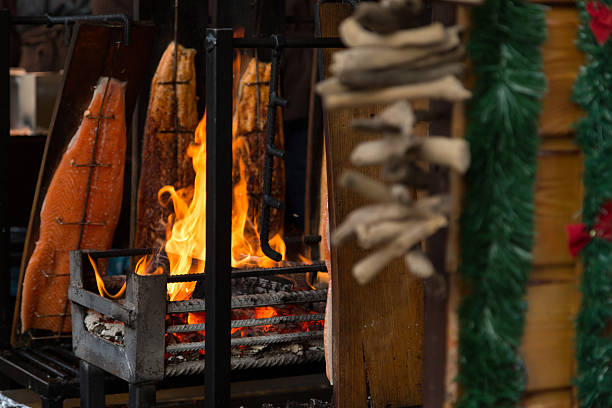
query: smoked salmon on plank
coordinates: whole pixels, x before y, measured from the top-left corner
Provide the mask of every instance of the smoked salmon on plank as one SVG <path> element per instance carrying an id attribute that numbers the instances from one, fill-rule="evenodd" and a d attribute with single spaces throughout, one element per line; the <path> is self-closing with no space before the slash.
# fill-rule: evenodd
<path id="1" fill-rule="evenodd" d="M 167 184 L 179 189 L 186 188 L 193 185 L 195 178 L 192 160 L 187 153 L 188 146 L 194 142 L 194 131 L 198 123 L 195 64 L 195 50 L 178 46 L 176 83 L 176 93 L 173 84 L 174 76 L 174 60 L 175 46 L 173 41 L 167 48 L 161 58 L 152 81 L 144 136 L 141 173 L 139 184 L 137 206 L 137 223 L 135 246 L 140 248 L 155 247 L 162 247 L 165 242 L 168 217 L 172 212 L 172 206 L 162 207 L 158 200 L 158 191 Z M 177 133 L 172 132 L 177 123 L 181 131 Z"/>
<path id="2" fill-rule="evenodd" d="M 62 331 L 68 333 L 71 329 L 70 309 L 67 303 L 67 292 L 69 284 L 69 251 L 77 249 L 107 249 L 111 247 L 114 233 L 120 213 L 122 197 L 126 143 L 125 106 L 125 93 L 126 83 L 114 79 L 100 78 L 89 106 L 84 112 L 82 123 L 69 144 L 52 178 L 42 206 L 39 238 L 26 269 L 22 291 L 21 316 L 22 333 L 32 328 L 58 332 L 64 315 Z"/>
<path id="3" fill-rule="evenodd" d="M 239 83 L 238 100 L 233 120 L 233 134 L 234 146 L 232 183 L 234 187 L 240 180 L 239 161 L 243 161 L 247 170 L 246 176 L 248 200 L 248 219 L 261 230 L 260 221 L 263 197 L 264 177 L 264 168 L 266 149 L 266 130 L 269 125 L 267 121 L 269 94 L 269 84 L 271 73 L 271 63 L 261 62 L 256 63 L 256 59 L 251 59 Z M 273 164 L 273 171 L 271 192 L 274 199 L 285 202 L 285 182 L 284 161 L 275 157 Z M 270 237 L 283 231 L 284 223 L 284 212 L 273 208 L 270 212 Z M 277 116 L 276 131 L 274 137 L 274 143 L 276 147 L 282 150 L 284 146 L 284 140 L 281 109 L 277 108 Z M 256 82 L 261 83 L 257 87 Z"/>

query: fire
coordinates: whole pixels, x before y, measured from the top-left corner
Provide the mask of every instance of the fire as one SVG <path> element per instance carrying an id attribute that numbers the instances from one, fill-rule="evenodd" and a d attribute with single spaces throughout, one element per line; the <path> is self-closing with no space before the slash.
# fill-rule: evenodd
<path id="1" fill-rule="evenodd" d="M 189 148 L 188 153 L 192 159 L 196 176 L 193 188 L 188 194 L 169 185 L 162 187 L 158 193 L 158 199 L 163 206 L 171 199 L 174 209 L 174 215 L 170 223 L 172 227 L 168 234 L 165 249 L 169 259 L 171 276 L 192 273 L 203 273 L 206 256 L 206 113 L 195 130 L 195 143 Z M 233 188 L 231 231 L 231 267 L 272 267 L 280 264 L 265 256 L 261 248 L 258 220 L 248 219 L 249 203 L 247 194 L 246 165 L 240 157 L 244 157 L 243 153 L 248 154 L 248 145 L 242 137 L 235 137 L 233 143 L 234 163 L 238 166 L 240 178 Z M 168 284 L 168 300 L 173 301 L 185 300 L 190 298 L 195 286 L 195 282 Z M 271 238 L 270 243 L 271 247 L 282 254 L 284 260 L 286 250 L 281 231 Z M 239 62 L 234 65 L 235 76 L 239 71 Z M 233 120 L 235 134 L 238 111 Z"/>
<path id="2" fill-rule="evenodd" d="M 176 275 L 195 273 L 203 273 L 206 257 L 206 113 L 195 130 L 195 142 L 187 152 L 192 159 L 195 172 L 195 182 L 193 188 L 180 190 L 168 185 L 158 191 L 158 200 L 163 205 L 167 205 L 171 201 L 175 212 L 169 221 L 165 248 L 169 261 L 169 274 Z M 276 262 L 265 256 L 260 245 L 260 227 L 257 220 L 249 218 L 249 199 L 247 189 L 247 166 L 242 158 L 249 156 L 249 147 L 244 137 L 237 137 L 237 124 L 239 112 L 235 112 L 233 120 L 233 132 L 234 136 L 232 145 L 234 173 L 234 184 L 232 194 L 231 243 L 231 267 L 271 267 L 278 266 L 284 262 L 286 249 L 282 236 L 282 230 L 270 239 L 270 247 L 282 254 L 283 262 Z M 169 283 L 167 289 L 167 297 L 171 301 L 189 300 L 195 287 L 195 282 Z M 267 318 L 281 315 L 282 311 L 269 307 L 253 308 L 249 318 Z M 189 324 L 205 323 L 205 313 L 189 313 L 188 315 L 173 317 Z M 150 264 L 154 257 L 147 259 L 142 258 L 137 264 L 136 273 L 141 274 L 151 270 Z M 166 341 L 189 341 L 189 335 L 174 332 L 172 339 L 168 336 Z M 234 75 L 238 78 L 240 71 L 240 55 L 234 60 Z M 230 333 L 245 336 L 248 332 L 248 328 L 233 328 Z M 264 325 L 262 331 L 267 332 L 275 329 L 271 325 Z M 232 311 L 233 318 L 239 318 L 243 312 Z M 205 332 L 199 331 L 193 335 L 203 336 Z M 161 272 L 161 266 L 154 271 Z M 301 257 L 306 263 L 311 262 Z"/>
<path id="3" fill-rule="evenodd" d="M 278 314 L 277 310 L 271 307 L 259 307 L 255 309 L 255 318 L 258 319 L 270 318 L 273 317 L 278 316 Z M 263 332 L 268 332 L 272 329 L 272 325 L 267 325 L 263 326 Z"/>

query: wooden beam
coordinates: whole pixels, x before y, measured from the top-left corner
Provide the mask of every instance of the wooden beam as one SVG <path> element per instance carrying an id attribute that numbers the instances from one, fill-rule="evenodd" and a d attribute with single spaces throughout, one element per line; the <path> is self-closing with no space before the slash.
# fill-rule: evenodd
<path id="1" fill-rule="evenodd" d="M 332 285 L 333 295 L 332 318 L 334 353 L 334 372 L 333 376 L 336 408 L 357 407 L 413 406 L 422 404 L 423 295 L 422 282 L 411 276 L 401 259 L 394 262 L 371 282 L 363 287 L 355 281 L 350 272 L 353 265 L 369 253 L 361 250 L 352 243 L 338 248 L 332 248 Z M 343 168 L 352 168 L 348 157 L 356 144 L 380 136 L 355 132 L 349 125 L 352 118 L 366 118 L 380 111 L 382 107 L 370 109 L 358 109 L 327 113 L 326 145 L 329 193 L 330 221 L 332 231 L 352 210 L 365 205 L 366 201 L 349 190 L 340 187 L 337 182 Z M 320 8 L 321 33 L 325 37 L 337 37 L 337 27 L 341 20 L 351 14 L 351 7 L 345 4 L 321 3 Z M 323 64 L 327 71 L 333 50 L 324 50 Z M 377 168 L 364 171 L 369 176 L 377 177 Z"/>

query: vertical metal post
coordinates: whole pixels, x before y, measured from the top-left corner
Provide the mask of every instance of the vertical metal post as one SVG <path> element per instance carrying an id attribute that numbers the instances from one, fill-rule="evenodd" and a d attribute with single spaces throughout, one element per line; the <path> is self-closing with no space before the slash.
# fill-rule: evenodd
<path id="1" fill-rule="evenodd" d="M 207 46 L 206 77 L 206 100 L 207 114 L 206 131 L 207 137 L 206 144 L 207 154 L 206 177 L 207 189 L 206 240 L 207 246 L 205 300 L 206 315 L 205 330 L 206 351 L 205 358 L 205 408 L 228 407 L 230 402 L 230 302 L 231 296 L 230 283 L 231 257 L 230 259 L 231 232 L 232 185 L 231 181 L 232 161 L 232 62 L 233 53 L 231 29 L 208 29 L 206 34 Z"/>
<path id="2" fill-rule="evenodd" d="M 135 384 L 129 383 L 129 408 L 151 408 L 155 407 L 156 403 L 156 389 L 154 383 Z"/>
<path id="3" fill-rule="evenodd" d="M 9 258 L 10 254 L 9 246 L 10 242 L 9 236 L 10 230 L 8 223 L 8 167 L 10 127 L 10 90 L 9 77 L 10 63 L 9 48 L 10 36 L 9 13 L 8 9 L 1 9 L 0 14 L 0 132 L 0 292 L 0 333 L 1 331 L 0 345 L 8 344 L 10 333 L 10 278 Z"/>
<path id="4" fill-rule="evenodd" d="M 81 359 L 79 376 L 80 384 L 80 405 L 84 408 L 104 408 L 105 404 L 104 377 L 104 373 L 101 369 L 82 360 Z"/>

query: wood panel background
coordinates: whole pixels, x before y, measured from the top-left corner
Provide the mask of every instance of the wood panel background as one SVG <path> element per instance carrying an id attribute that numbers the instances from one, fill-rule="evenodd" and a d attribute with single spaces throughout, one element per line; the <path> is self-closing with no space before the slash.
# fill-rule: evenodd
<path id="1" fill-rule="evenodd" d="M 352 265 L 367 254 L 352 243 L 339 248 L 332 248 L 333 331 L 334 345 L 334 388 L 336 408 L 371 407 L 404 407 L 420 405 L 422 392 L 423 305 L 422 282 L 412 277 L 401 261 L 397 261 L 387 268 L 370 283 L 364 286 L 357 284 L 351 273 Z M 344 110 L 327 113 L 326 142 L 330 215 L 330 226 L 332 230 L 353 210 L 368 203 L 352 192 L 338 186 L 336 182 L 343 169 L 352 167 L 348 159 L 350 153 L 357 143 L 380 136 L 356 132 L 349 127 L 351 118 L 370 116 L 378 112 L 380 108 Z M 337 24 L 352 12 L 348 4 L 322 3 L 320 7 L 321 32 L 324 37 L 337 37 Z M 324 50 L 323 55 L 324 66 L 328 67 L 333 50 Z M 379 168 L 359 169 L 368 175 L 375 176 Z"/>
<path id="2" fill-rule="evenodd" d="M 579 20 L 578 13 L 571 2 L 550 2 L 547 17 L 548 38 L 542 49 L 544 70 L 548 80 L 548 91 L 543 100 L 539 126 L 540 145 L 538 155 L 535 194 L 535 244 L 533 250 L 533 265 L 526 297 L 528 307 L 525 330 L 520 352 L 524 360 L 527 378 L 526 393 L 521 405 L 530 408 L 567 408 L 577 406 L 571 382 L 575 374 L 574 344 L 575 332 L 574 323 L 579 303 L 580 262 L 569 254 L 565 225 L 579 222 L 583 191 L 582 184 L 583 165 L 581 152 L 574 141 L 573 123 L 583 114 L 571 100 L 571 91 L 583 57 L 574 45 Z M 459 258 L 458 248 L 449 245 L 448 266 L 451 282 L 447 330 L 446 407 L 452 407 L 460 391 L 454 381 L 457 372 L 457 347 L 458 325 L 455 313 L 460 301 L 461 289 L 456 274 Z M 453 120 L 453 135 L 461 134 L 465 129 L 463 106 L 458 105 Z M 469 21 L 464 9 L 459 11 L 458 19 L 463 22 Z M 451 184 L 459 196 L 460 181 Z M 456 224 L 451 223 L 451 233 L 458 234 Z"/>
<path id="3" fill-rule="evenodd" d="M 579 21 L 578 13 L 572 4 L 554 3 L 547 13 L 548 38 L 542 50 L 544 68 L 548 81 L 548 92 L 543 101 L 539 130 L 541 141 L 536 179 L 535 204 L 535 245 L 533 249 L 533 268 L 527 294 L 528 309 L 525 331 L 521 349 L 527 371 L 527 395 L 523 401 L 525 407 L 570 407 L 575 405 L 572 388 L 572 380 L 575 374 L 574 343 L 575 333 L 574 322 L 579 302 L 579 261 L 568 252 L 566 225 L 578 222 L 582 200 L 582 155 L 574 140 L 573 124 L 583 114 L 571 100 L 571 91 L 579 68 L 583 61 L 583 56 L 575 47 L 576 32 Z"/>

